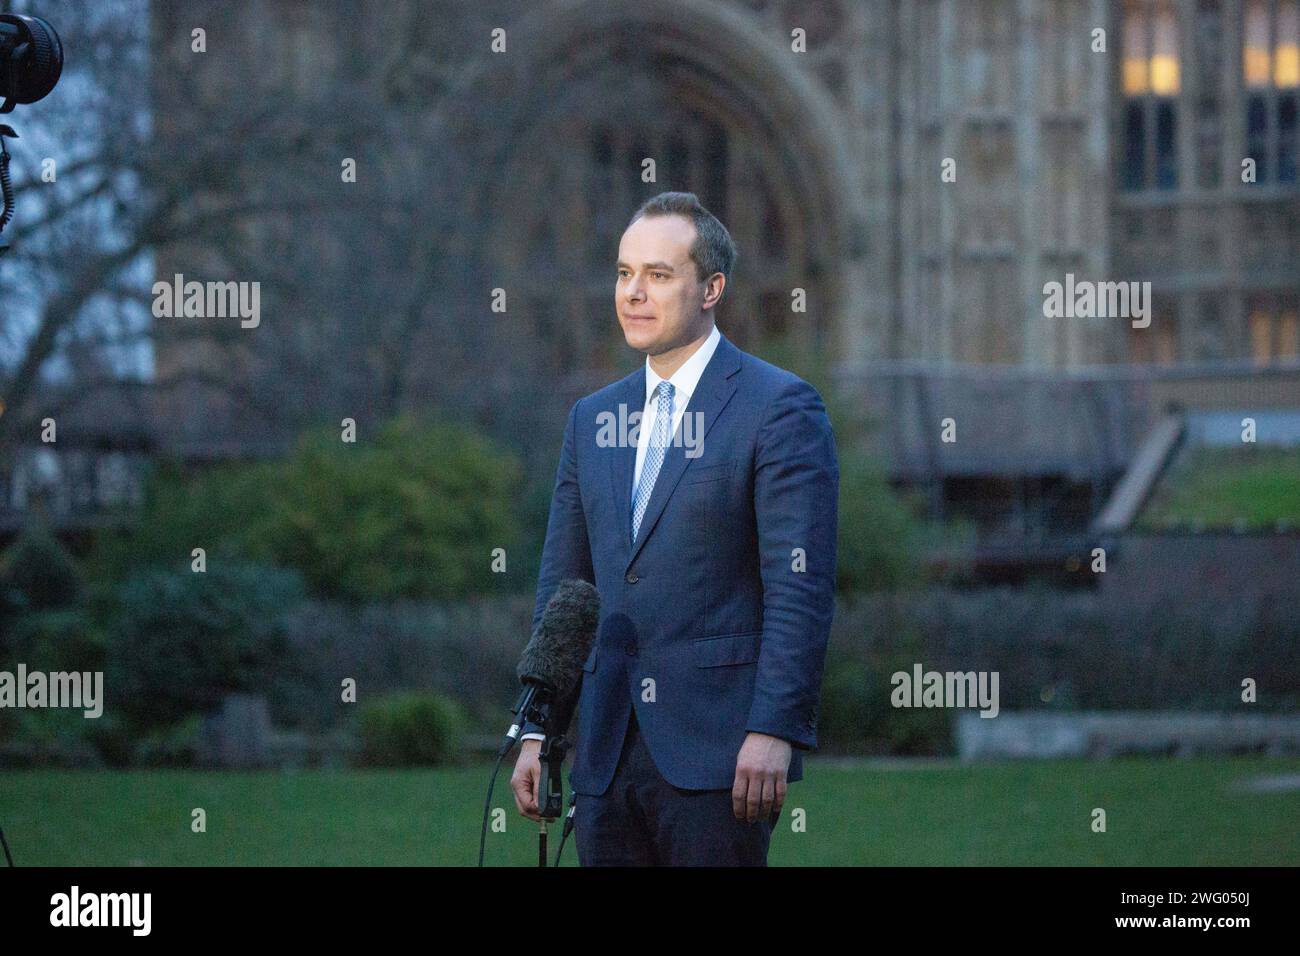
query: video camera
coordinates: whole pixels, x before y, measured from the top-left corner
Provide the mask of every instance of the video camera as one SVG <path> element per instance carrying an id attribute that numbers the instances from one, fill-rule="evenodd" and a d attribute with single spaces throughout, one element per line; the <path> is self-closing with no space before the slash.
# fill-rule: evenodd
<path id="1" fill-rule="evenodd" d="M 15 14 L 0 14 L 0 96 L 3 100 L 0 114 L 10 113 L 15 105 L 33 103 L 45 97 L 57 84 L 63 68 L 63 48 L 58 35 L 48 22 L 38 17 Z M 18 138 L 12 127 L 0 123 L 0 192 L 3 196 L 3 207 L 0 211 L 0 234 L 11 219 L 14 212 L 14 194 L 8 170 L 10 156 L 5 145 L 5 137 Z M 9 248 L 8 243 L 0 236 L 0 255 Z"/>

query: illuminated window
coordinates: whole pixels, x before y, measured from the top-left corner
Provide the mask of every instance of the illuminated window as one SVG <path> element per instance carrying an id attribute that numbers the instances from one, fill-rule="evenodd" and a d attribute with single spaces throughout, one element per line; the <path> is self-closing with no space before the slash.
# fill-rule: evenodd
<path id="1" fill-rule="evenodd" d="M 1252 300 L 1249 306 L 1248 329 L 1252 359 L 1258 364 L 1266 364 L 1276 361 L 1300 359 L 1300 313 L 1294 296 L 1283 297 L 1281 301 L 1268 296 L 1261 296 Z"/>
<path id="2" fill-rule="evenodd" d="M 1243 79 L 1246 89 L 1246 155 L 1255 160 L 1257 181 L 1296 182 L 1298 142 L 1297 101 L 1300 94 L 1300 0 L 1246 0 L 1243 10 Z"/>
<path id="3" fill-rule="evenodd" d="M 1266 310 L 1261 308 L 1252 311 L 1249 317 L 1249 331 L 1251 342 L 1251 351 L 1252 357 L 1257 364 L 1266 364 L 1272 359 L 1272 315 Z"/>
<path id="4" fill-rule="evenodd" d="M 1279 4 L 1277 9 L 1278 13 L 1277 41 L 1274 59 L 1273 80 L 1274 86 L 1280 89 L 1295 89 L 1300 86 L 1300 4 L 1293 0 Z"/>
<path id="5" fill-rule="evenodd" d="M 1178 314 L 1175 302 L 1157 299 L 1152 303 L 1151 324 L 1144 328 L 1128 327 L 1129 351 L 1129 361 L 1133 363 L 1171 365 L 1179 360 Z"/>
<path id="6" fill-rule="evenodd" d="M 1243 64 L 1245 82 L 1249 88 L 1268 87 L 1270 70 L 1269 17 L 1268 0 L 1250 0 L 1245 8 Z"/>
<path id="7" fill-rule="evenodd" d="M 1148 25 L 1143 3 L 1130 3 L 1126 6 L 1123 36 L 1124 45 L 1123 66 L 1123 82 L 1125 95 L 1131 97 L 1143 95 L 1150 92 L 1148 48 Z"/>
<path id="8" fill-rule="evenodd" d="M 1156 7 L 1153 23 L 1153 35 L 1154 41 L 1150 63 L 1151 91 L 1158 96 L 1174 96 L 1179 92 L 1180 82 L 1177 37 L 1177 25 L 1172 4 L 1163 3 Z"/>
<path id="9" fill-rule="evenodd" d="M 1124 6 L 1122 80 L 1124 96 L 1124 145 L 1121 160 L 1121 185 L 1125 190 L 1172 189 L 1178 186 L 1176 98 L 1181 88 L 1181 70 L 1178 43 L 1178 23 L 1173 0 L 1127 0 Z"/>

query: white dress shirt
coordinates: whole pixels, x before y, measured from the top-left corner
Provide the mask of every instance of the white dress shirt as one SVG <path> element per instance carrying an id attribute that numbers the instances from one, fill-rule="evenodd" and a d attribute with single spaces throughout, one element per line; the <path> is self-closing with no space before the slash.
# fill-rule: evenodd
<path id="1" fill-rule="evenodd" d="M 675 436 L 687 406 L 707 365 L 715 351 L 721 336 L 715 325 L 704 342 L 668 380 L 674 386 L 673 399 L 673 415 L 669 434 Z M 654 432 L 658 403 L 657 389 L 663 379 L 652 369 L 648 355 L 646 361 L 646 397 L 641 419 L 630 500 L 634 501 L 650 439 Z"/>
<path id="2" fill-rule="evenodd" d="M 674 385 L 673 400 L 673 413 L 670 434 L 675 435 L 687 406 L 709 361 L 712 357 L 720 340 L 720 334 L 715 325 L 704 342 L 668 380 Z M 647 355 L 646 364 L 646 396 L 640 424 L 633 480 L 628 501 L 635 500 L 635 490 L 638 486 L 650 439 L 653 433 L 658 404 L 657 386 L 665 380 L 654 371 Z M 521 741 L 530 739 L 543 740 L 545 735 L 538 733 L 522 734 Z M 623 516 L 630 525 L 630 515 Z"/>

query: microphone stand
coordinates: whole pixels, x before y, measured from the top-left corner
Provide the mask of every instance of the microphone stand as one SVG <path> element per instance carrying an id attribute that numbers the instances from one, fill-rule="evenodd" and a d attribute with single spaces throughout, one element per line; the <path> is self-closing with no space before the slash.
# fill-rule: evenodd
<path id="1" fill-rule="evenodd" d="M 548 822 L 557 820 L 564 813 L 563 764 L 571 745 L 563 731 L 552 733 L 551 728 L 567 728 L 571 720 L 573 700 L 568 701 L 568 706 L 555 706 L 546 694 L 544 700 L 535 699 L 527 714 L 528 719 L 541 726 L 544 737 L 538 756 L 540 767 L 538 786 L 538 810 L 540 818 L 538 867 L 547 867 Z"/>

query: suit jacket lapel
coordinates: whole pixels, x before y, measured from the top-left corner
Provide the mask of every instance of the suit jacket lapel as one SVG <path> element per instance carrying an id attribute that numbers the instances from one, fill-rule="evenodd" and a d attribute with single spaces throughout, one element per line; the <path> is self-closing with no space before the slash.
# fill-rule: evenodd
<path id="1" fill-rule="evenodd" d="M 733 376 L 740 370 L 740 351 L 724 336 L 720 340 L 693 393 L 657 477 L 628 562 L 630 567 L 651 534 L 684 472 L 693 459 L 687 459 L 685 445 L 679 437 L 686 426 L 687 416 L 702 415 L 702 427 L 696 440 L 702 442 L 719 415 L 736 391 L 738 385 Z M 635 446 L 631 451 L 629 478 L 625 484 L 623 505 L 628 538 L 630 534 L 630 473 L 635 470 Z M 644 402 L 644 373 L 641 378 L 641 397 Z"/>

